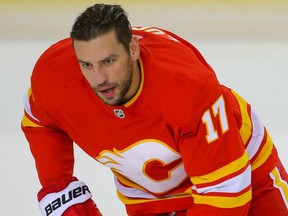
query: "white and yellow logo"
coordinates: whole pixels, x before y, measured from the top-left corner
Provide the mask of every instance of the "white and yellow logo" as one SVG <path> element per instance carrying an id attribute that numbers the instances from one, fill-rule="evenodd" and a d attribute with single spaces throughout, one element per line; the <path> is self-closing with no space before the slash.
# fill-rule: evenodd
<path id="1" fill-rule="evenodd" d="M 97 159 L 98 161 L 112 169 L 116 173 L 118 173 L 149 191 L 160 194 L 170 190 L 176 187 L 187 178 L 180 154 L 161 141 L 157 140 L 149 140 L 151 139 L 138 142 L 121 151 L 115 149 L 112 151 L 103 151 Z"/>

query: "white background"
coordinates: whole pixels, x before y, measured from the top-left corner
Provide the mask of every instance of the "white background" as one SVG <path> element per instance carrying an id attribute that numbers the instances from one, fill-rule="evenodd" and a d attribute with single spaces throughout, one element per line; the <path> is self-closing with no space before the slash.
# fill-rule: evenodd
<path id="1" fill-rule="evenodd" d="M 284 1 L 258 1 L 244 1 L 240 4 L 221 1 L 217 5 L 211 1 L 205 1 L 201 4 L 196 1 L 188 1 L 182 0 L 174 1 L 144 1 L 115 1 L 128 11 L 132 25 L 155 26 L 165 28 L 185 38 L 196 46 L 215 70 L 221 82 L 234 89 L 250 102 L 268 129 L 287 170 L 288 164 L 287 154 L 288 150 L 288 102 L 287 98 L 288 88 L 287 82 L 288 78 L 288 8 Z M 76 17 L 87 6 L 91 5 L 93 1 L 73 1 L 69 5 L 56 1 L 43 2 L 33 1 L 8 1 L 1 1 L 0 16 L 0 152 L 1 189 L 0 202 L 0 214 L 4 216 L 16 216 L 23 215 L 35 216 L 40 215 L 37 205 L 36 195 L 40 187 L 29 146 L 20 129 L 20 123 L 23 113 L 22 99 L 29 86 L 29 76 L 38 57 L 51 44 L 69 35 L 70 29 Z M 88 184 L 94 195 L 94 199 L 105 216 L 115 215 L 126 216 L 124 207 L 117 199 L 112 175 L 108 169 L 98 165 L 95 161 L 84 154 L 76 147 L 76 160 L 75 175 Z"/>

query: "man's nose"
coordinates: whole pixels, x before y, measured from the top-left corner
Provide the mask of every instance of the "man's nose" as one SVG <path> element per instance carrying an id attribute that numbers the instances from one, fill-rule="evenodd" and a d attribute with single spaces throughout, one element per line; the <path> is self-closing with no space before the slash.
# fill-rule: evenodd
<path id="1" fill-rule="evenodd" d="M 97 84 L 101 84 L 105 82 L 106 80 L 107 82 L 107 77 L 108 79 L 106 71 L 104 70 L 100 67 L 95 67 L 94 65 L 93 69 L 92 74 L 93 72 L 93 78 L 95 83 Z"/>

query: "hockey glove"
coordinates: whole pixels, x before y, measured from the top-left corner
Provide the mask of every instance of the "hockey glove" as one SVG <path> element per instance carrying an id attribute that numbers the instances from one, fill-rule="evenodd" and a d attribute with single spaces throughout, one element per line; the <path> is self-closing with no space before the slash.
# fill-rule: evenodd
<path id="1" fill-rule="evenodd" d="M 76 177 L 72 177 L 67 179 L 51 184 L 41 189 L 38 194 L 39 207 L 41 212 L 43 216 L 102 216 L 96 205 L 91 198 L 92 196 L 87 186 L 82 182 L 78 181 Z"/>

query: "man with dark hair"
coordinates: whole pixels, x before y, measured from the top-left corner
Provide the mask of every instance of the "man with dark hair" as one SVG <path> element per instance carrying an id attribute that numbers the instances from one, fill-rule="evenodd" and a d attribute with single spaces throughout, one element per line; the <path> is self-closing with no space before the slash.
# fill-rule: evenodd
<path id="1" fill-rule="evenodd" d="M 54 216 L 100 216 L 100 212 L 91 198 L 91 193 L 86 185 L 73 176 L 74 157 L 73 152 L 73 142 L 81 147 L 88 155 L 111 169 L 114 175 L 119 199 L 125 204 L 128 216 L 184 215 L 198 216 L 211 215 L 256 216 L 273 215 L 282 216 L 287 215 L 287 174 L 279 159 L 276 149 L 267 131 L 249 104 L 235 92 L 219 83 L 213 70 L 195 47 L 175 34 L 159 28 L 131 27 L 125 11 L 118 5 L 97 4 L 90 7 L 76 19 L 71 32 L 71 38 L 64 39 L 53 45 L 44 52 L 35 65 L 31 79 L 31 87 L 24 102 L 25 112 L 22 122 L 22 128 L 30 145 L 35 160 L 39 178 L 43 187 L 38 194 L 42 214 Z"/>

